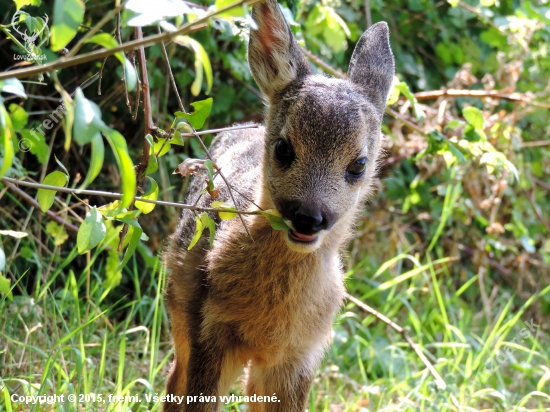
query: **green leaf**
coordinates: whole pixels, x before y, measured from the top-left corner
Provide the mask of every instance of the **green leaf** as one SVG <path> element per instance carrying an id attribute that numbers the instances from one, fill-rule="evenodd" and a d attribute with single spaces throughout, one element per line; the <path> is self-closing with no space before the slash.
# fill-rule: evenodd
<path id="1" fill-rule="evenodd" d="M 47 159 L 49 148 L 43 136 L 34 130 L 24 129 L 21 132 L 23 139 L 28 146 L 31 153 L 37 157 L 40 164 L 44 164 Z"/>
<path id="2" fill-rule="evenodd" d="M 203 232 L 204 228 L 204 226 L 199 214 L 199 216 L 195 217 L 196 228 L 195 229 L 194 235 L 188 247 L 188 250 L 191 250 L 196 244 L 200 238 Z"/>
<path id="3" fill-rule="evenodd" d="M 212 246 L 214 241 L 215 235 L 216 225 L 214 220 L 209 216 L 207 212 L 202 212 L 200 215 L 203 226 L 208 228 L 209 230 L 209 242 L 210 246 Z"/>
<path id="4" fill-rule="evenodd" d="M 87 175 L 84 181 L 78 190 L 83 190 L 98 176 L 102 169 L 104 161 L 104 155 L 105 149 L 102 136 L 99 132 L 92 138 L 91 143 L 91 157 L 90 164 Z"/>
<path id="5" fill-rule="evenodd" d="M 281 215 L 277 210 L 273 209 L 269 209 L 269 210 L 262 211 L 260 212 L 263 216 L 267 218 L 271 226 L 274 230 L 285 230 L 290 229 L 289 227 L 284 221 Z"/>
<path id="6" fill-rule="evenodd" d="M 461 164 L 465 164 L 466 163 L 466 159 L 464 155 L 461 151 L 453 142 L 449 141 L 447 141 L 448 147 L 450 152 L 459 160 Z"/>
<path id="7" fill-rule="evenodd" d="M 243 8 L 239 5 L 238 5 L 217 15 L 216 17 L 220 17 L 224 18 L 229 19 L 236 17 L 243 17 L 245 16 Z M 232 4 L 235 3 L 235 0 L 215 0 L 215 10 L 219 10 Z"/>
<path id="8" fill-rule="evenodd" d="M 16 131 L 20 131 L 26 126 L 28 119 L 28 115 L 26 111 L 20 106 L 14 103 L 9 105 L 10 116 L 12 121 L 13 129 Z"/>
<path id="9" fill-rule="evenodd" d="M 101 111 L 98 105 L 91 101 L 86 99 L 81 89 L 77 87 L 74 103 L 74 121 L 73 125 L 74 135 L 74 140 L 81 145 L 91 142 L 106 126 L 101 117 Z"/>
<path id="10" fill-rule="evenodd" d="M 53 24 L 51 32 L 51 47 L 54 52 L 59 51 L 69 44 L 69 43 L 75 36 L 79 27 L 83 20 L 85 8 L 84 3 L 80 0 L 55 0 L 53 14 Z"/>
<path id="11" fill-rule="evenodd" d="M 52 237 L 54 245 L 59 246 L 65 243 L 69 236 L 64 226 L 60 225 L 53 221 L 50 221 L 46 226 L 46 233 Z"/>
<path id="12" fill-rule="evenodd" d="M 14 1 L 16 5 L 16 10 L 20 10 L 23 7 L 28 5 L 35 6 L 40 6 L 41 4 L 41 0 L 14 0 Z"/>
<path id="13" fill-rule="evenodd" d="M 0 97 L 0 133 L 2 134 L 3 156 L 1 165 L 0 170 L 0 178 L 6 175 L 6 174 L 11 167 L 13 162 L 14 153 L 13 140 L 15 133 L 13 129 L 11 119 Z"/>
<path id="14" fill-rule="evenodd" d="M 169 139 L 162 138 L 158 138 L 158 140 L 153 146 L 153 150 L 156 155 L 156 156 L 160 157 L 167 153 L 170 149 L 171 147 L 171 143 L 167 140 Z"/>
<path id="15" fill-rule="evenodd" d="M 228 212 L 221 212 L 223 211 L 218 212 L 220 219 L 225 220 L 230 220 L 237 216 L 237 215 L 238 214 L 229 212 L 229 211 L 233 210 L 237 210 L 235 206 L 229 203 L 225 202 L 218 201 L 214 201 L 211 205 L 212 208 L 217 208 L 221 209 L 228 210 Z"/>
<path id="16" fill-rule="evenodd" d="M 1 272 L 0 273 L 0 292 L 1 292 L 6 295 L 10 300 L 12 299 L 12 295 L 10 285 L 11 281 L 3 276 Z M 0 264 L 3 259 L 5 262 L 5 255 L 1 247 L 0 250 Z"/>
<path id="17" fill-rule="evenodd" d="M 14 78 L 8 78 L 0 81 L 0 92 L 14 94 L 23 98 L 27 98 L 24 88 L 22 84 L 18 79 Z"/>
<path id="18" fill-rule="evenodd" d="M 453 119 L 449 121 L 449 122 L 445 127 L 445 129 L 454 129 L 458 127 L 464 126 L 466 123 L 460 120 L 454 119 Z"/>
<path id="19" fill-rule="evenodd" d="M 176 112 L 175 115 L 180 118 L 184 118 L 188 120 L 191 125 L 197 130 L 201 128 L 204 124 L 206 120 L 210 113 L 213 101 L 212 97 L 202 101 L 197 101 L 190 104 L 195 110 L 189 114 L 181 112 Z"/>
<path id="20" fill-rule="evenodd" d="M 155 180 L 148 176 L 145 177 L 149 183 L 149 188 L 146 193 L 140 196 L 141 198 L 149 200 L 157 200 L 159 191 L 158 185 Z M 135 207 L 143 213 L 146 214 L 150 213 L 154 209 L 156 205 L 152 203 L 148 203 L 140 201 L 135 201 Z"/>
<path id="21" fill-rule="evenodd" d="M 214 187 L 213 177 L 214 173 L 212 161 L 210 159 L 206 159 L 208 160 L 205 160 L 204 165 L 206 167 L 209 180 L 209 189 L 210 191 L 214 190 L 215 186 Z"/>
<path id="22" fill-rule="evenodd" d="M 423 120 L 426 116 L 422 109 L 420 108 L 416 99 L 405 82 L 399 82 L 396 86 L 399 90 L 410 102 L 414 112 L 417 120 Z"/>
<path id="23" fill-rule="evenodd" d="M 136 249 L 139 243 L 143 230 L 139 227 L 132 227 L 128 230 L 131 231 L 130 241 L 124 255 L 123 259 L 117 267 L 116 272 L 120 271 L 124 268 Z"/>
<path id="24" fill-rule="evenodd" d="M 121 202 L 123 207 L 129 207 L 134 198 L 136 189 L 136 177 L 132 161 L 129 155 L 126 142 L 123 136 L 118 131 L 106 127 L 103 131 L 113 151 L 114 151 L 118 166 L 121 173 L 122 189 L 122 197 Z"/>
<path id="25" fill-rule="evenodd" d="M 474 129 L 474 130 L 483 132 L 484 126 L 484 120 L 483 116 L 481 112 L 478 108 L 473 106 L 463 109 L 463 115 L 467 121 Z"/>
<path id="26" fill-rule="evenodd" d="M 77 235 L 77 245 L 79 254 L 83 254 L 89 251 L 98 245 L 104 238 L 107 230 L 101 214 L 96 207 L 92 207 L 86 215 L 86 217 L 79 229 Z"/>
<path id="27" fill-rule="evenodd" d="M 187 36 L 178 36 L 174 38 L 174 42 L 176 43 L 192 49 L 195 54 L 195 59 L 194 63 L 195 67 L 195 79 L 191 87 L 191 92 L 194 96 L 198 96 L 201 89 L 203 77 L 203 70 L 207 80 L 207 87 L 206 95 L 210 92 L 212 85 L 213 79 L 211 63 L 206 52 L 201 44 L 195 40 Z"/>
<path id="28" fill-rule="evenodd" d="M 125 71 L 126 82 L 126 86 L 128 91 L 132 91 L 136 88 L 137 78 L 135 68 L 127 58 L 123 52 L 116 52 L 114 55 L 120 62 L 123 66 L 123 70 Z M 84 43 L 90 43 L 97 44 L 107 49 L 112 49 L 118 47 L 119 45 L 115 38 L 108 33 L 101 33 L 93 36 Z"/>
<path id="29" fill-rule="evenodd" d="M 6 258 L 5 254 L 2 248 L 0 246 L 0 272 L 4 271 L 5 268 Z M 1 288 L 1 283 L 0 285 L 0 291 L 7 293 L 2 289 Z M 8 282 L 8 288 L 9 286 L 9 280 Z"/>
<path id="30" fill-rule="evenodd" d="M 57 191 L 48 189 L 38 189 L 37 199 L 40 205 L 42 212 L 45 212 L 50 209 L 54 202 L 55 194 L 56 196 Z M 68 181 L 68 176 L 64 173 L 60 171 L 54 171 L 47 175 L 42 183 L 46 185 L 61 187 L 65 187 Z"/>

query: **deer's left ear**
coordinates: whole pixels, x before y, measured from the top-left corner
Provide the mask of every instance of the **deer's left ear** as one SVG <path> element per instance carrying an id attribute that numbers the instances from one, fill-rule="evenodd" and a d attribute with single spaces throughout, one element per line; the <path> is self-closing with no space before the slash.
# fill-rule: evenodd
<path id="1" fill-rule="evenodd" d="M 389 41 L 389 29 L 387 23 L 383 22 L 379 22 L 370 27 L 362 36 L 356 46 L 351 59 L 348 71 L 348 75 L 351 81 L 359 86 L 363 92 L 380 113 L 383 115 L 394 76 L 394 60 Z"/>

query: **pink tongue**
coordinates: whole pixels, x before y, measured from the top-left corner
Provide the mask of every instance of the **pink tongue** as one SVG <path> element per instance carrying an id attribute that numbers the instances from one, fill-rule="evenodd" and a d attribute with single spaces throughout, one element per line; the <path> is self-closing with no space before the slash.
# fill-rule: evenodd
<path id="1" fill-rule="evenodd" d="M 305 241 L 312 241 L 316 239 L 316 236 L 307 235 L 296 232 L 297 231 L 292 231 L 293 236 L 298 239 Z"/>

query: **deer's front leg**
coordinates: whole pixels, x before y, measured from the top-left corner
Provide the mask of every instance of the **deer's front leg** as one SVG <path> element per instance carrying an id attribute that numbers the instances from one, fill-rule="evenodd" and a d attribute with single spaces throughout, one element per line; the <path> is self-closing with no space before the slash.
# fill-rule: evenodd
<path id="1" fill-rule="evenodd" d="M 316 351 L 300 356 L 293 357 L 280 364 L 274 366 L 264 367 L 256 365 L 252 362 L 250 366 L 246 390 L 249 397 L 255 394 L 258 396 L 267 397 L 277 396 L 277 402 L 258 402 L 249 404 L 249 412 L 305 412 L 308 401 L 309 393 L 315 374 L 316 368 L 322 357 L 322 352 Z"/>
<path id="2" fill-rule="evenodd" d="M 191 346 L 187 375 L 186 398 L 184 412 L 212 412 L 221 411 L 222 407 L 220 396 L 228 394 L 231 384 L 242 369 L 235 348 L 225 340 L 205 340 L 193 339 Z M 217 335 L 225 335 L 219 331 L 225 329 L 220 326 Z"/>

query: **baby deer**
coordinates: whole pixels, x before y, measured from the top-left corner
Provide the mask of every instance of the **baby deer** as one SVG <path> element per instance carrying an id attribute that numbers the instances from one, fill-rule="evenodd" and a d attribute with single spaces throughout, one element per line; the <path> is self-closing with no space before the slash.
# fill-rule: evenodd
<path id="1" fill-rule="evenodd" d="M 378 23 L 368 29 L 359 40 L 351 60 L 347 80 L 341 80 L 313 74 L 275 0 L 268 0 L 253 7 L 253 17 L 258 27 L 251 31 L 248 53 L 251 71 L 268 103 L 266 127 L 225 133 L 218 135 L 211 147 L 212 156 L 227 178 L 237 188 L 236 205 L 239 210 L 277 209 L 291 229 L 276 232 L 262 215 L 243 215 L 250 236 L 239 219 L 218 221 L 213 247 L 204 235 L 192 250 L 187 250 L 195 228 L 193 213 L 185 210 L 165 256 L 170 275 L 165 292 L 176 355 L 167 382 L 167 394 L 184 397 L 183 403 L 165 402 L 163 411 L 220 411 L 223 405 L 220 396 L 227 395 L 233 381 L 245 370 L 246 394 L 264 397 L 261 402 L 249 402 L 250 412 L 297 412 L 306 410 L 308 394 L 318 366 L 331 339 L 332 321 L 343 300 L 344 288 L 340 250 L 350 236 L 355 218 L 370 192 L 380 148 L 381 124 L 394 73 L 394 64 L 387 23 Z M 191 202 L 200 196 L 203 186 L 197 179 L 191 186 L 189 198 Z M 222 199 L 229 199 L 228 189 L 218 177 L 216 181 Z M 199 206 L 209 207 L 208 196 L 202 196 Z"/>

